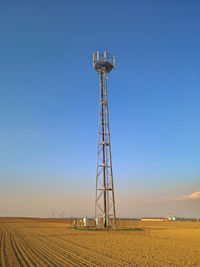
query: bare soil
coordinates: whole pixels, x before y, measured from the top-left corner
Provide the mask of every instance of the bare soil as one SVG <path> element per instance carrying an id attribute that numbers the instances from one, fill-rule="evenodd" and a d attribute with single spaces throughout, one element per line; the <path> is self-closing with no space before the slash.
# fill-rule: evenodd
<path id="1" fill-rule="evenodd" d="M 117 222 L 122 227 L 143 229 L 140 231 L 121 230 L 101 231 L 76 230 L 71 228 L 72 220 L 58 219 L 9 218 L 0 218 L 0 266 L 8 267 L 12 266 L 16 267 L 21 266 L 143 266 L 200 266 L 200 222 L 144 222 L 133 220 L 123 220 Z"/>

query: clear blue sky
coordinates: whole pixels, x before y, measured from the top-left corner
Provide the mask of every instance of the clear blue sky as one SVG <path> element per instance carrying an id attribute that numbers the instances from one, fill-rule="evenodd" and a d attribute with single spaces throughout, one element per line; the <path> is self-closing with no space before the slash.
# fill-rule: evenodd
<path id="1" fill-rule="evenodd" d="M 200 15 L 200 1 L 157 0 L 135 1 L 66 1 L 62 0 L 20 1 L 2 1 L 0 5 L 0 161 L 0 215 L 51 216 L 52 209 L 58 214 L 63 210 L 69 215 L 93 215 L 94 209 L 99 83 L 98 75 L 92 68 L 92 52 L 106 50 L 116 57 L 117 69 L 109 75 L 108 88 L 113 167 L 116 193 L 117 215 L 132 217 L 150 215 L 164 215 L 169 211 L 178 216 L 199 216 L 200 200 L 196 199 L 184 201 L 164 201 L 163 198 L 171 198 L 181 195 L 187 195 L 200 190 Z"/>

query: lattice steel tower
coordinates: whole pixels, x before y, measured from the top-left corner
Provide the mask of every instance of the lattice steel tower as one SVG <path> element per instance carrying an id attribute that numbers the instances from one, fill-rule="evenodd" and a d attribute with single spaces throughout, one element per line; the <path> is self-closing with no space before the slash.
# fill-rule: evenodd
<path id="1" fill-rule="evenodd" d="M 98 226 L 100 220 L 103 219 L 103 228 L 116 227 L 115 208 L 114 188 L 113 183 L 113 175 L 112 168 L 111 149 L 110 139 L 109 122 L 108 107 L 107 94 L 107 73 L 111 72 L 111 70 L 116 68 L 115 63 L 115 57 L 113 57 L 106 52 L 102 53 L 96 52 L 98 53 L 93 53 L 93 64 L 94 68 L 98 73 L 100 77 L 100 94 L 99 111 L 98 134 L 97 162 L 96 177 L 96 186 L 95 209 L 95 215 L 96 225 Z"/>

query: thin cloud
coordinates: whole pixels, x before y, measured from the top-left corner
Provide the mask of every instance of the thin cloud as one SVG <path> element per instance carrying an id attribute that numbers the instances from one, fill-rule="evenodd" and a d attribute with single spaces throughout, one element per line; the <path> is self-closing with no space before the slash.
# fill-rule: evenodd
<path id="1" fill-rule="evenodd" d="M 193 192 L 192 194 L 186 195 L 181 195 L 173 197 L 166 197 L 159 200 L 154 200 L 146 203 L 146 204 L 149 203 L 147 204 L 154 203 L 161 203 L 171 201 L 176 201 L 191 200 L 200 199 L 200 191 L 196 191 L 198 192 Z"/>
<path id="2" fill-rule="evenodd" d="M 172 200 L 180 200 L 195 199 L 200 199 L 200 191 L 198 191 L 191 194 L 187 195 L 182 195 L 172 198 Z"/>

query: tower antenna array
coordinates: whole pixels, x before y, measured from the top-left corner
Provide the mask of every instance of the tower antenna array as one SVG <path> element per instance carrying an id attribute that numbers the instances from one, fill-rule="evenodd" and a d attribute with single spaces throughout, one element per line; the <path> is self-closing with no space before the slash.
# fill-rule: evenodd
<path id="1" fill-rule="evenodd" d="M 93 67 L 98 73 L 100 77 L 100 94 L 99 111 L 98 134 L 97 162 L 96 177 L 96 185 L 95 208 L 95 218 L 96 222 L 99 220 L 103 219 L 103 227 L 106 228 L 112 227 L 116 227 L 115 206 L 114 190 L 112 165 L 111 152 L 110 135 L 109 126 L 108 103 L 107 98 L 107 73 L 111 72 L 113 68 L 116 69 L 115 62 L 115 58 L 106 52 L 102 53 L 98 52 L 93 54 Z"/>

